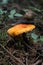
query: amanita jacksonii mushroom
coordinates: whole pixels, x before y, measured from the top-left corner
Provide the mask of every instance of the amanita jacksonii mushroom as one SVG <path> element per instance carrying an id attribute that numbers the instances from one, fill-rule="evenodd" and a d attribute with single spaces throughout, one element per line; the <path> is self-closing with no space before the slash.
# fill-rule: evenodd
<path id="1" fill-rule="evenodd" d="M 11 36 L 17 36 L 23 33 L 25 33 L 33 30 L 34 28 L 35 30 L 35 25 L 29 24 L 19 24 L 17 25 L 16 25 L 12 27 L 9 29 L 8 29 L 7 33 Z"/>
<path id="2" fill-rule="evenodd" d="M 16 37 L 21 35 L 21 33 L 24 37 L 24 34 L 22 34 L 33 30 L 34 28 L 35 30 L 35 25 L 31 24 L 18 24 L 14 26 L 9 29 L 8 30 L 7 32 L 10 36 L 15 37 L 16 35 Z"/>

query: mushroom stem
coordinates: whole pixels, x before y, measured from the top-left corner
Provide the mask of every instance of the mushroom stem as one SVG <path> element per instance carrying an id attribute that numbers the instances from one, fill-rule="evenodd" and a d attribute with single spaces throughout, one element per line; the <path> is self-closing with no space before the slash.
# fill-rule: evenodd
<path id="1" fill-rule="evenodd" d="M 27 52 L 27 48 L 32 50 L 31 44 L 29 42 L 26 36 L 26 33 L 23 33 L 22 36 L 23 40 L 22 38 L 23 41 L 20 42 L 25 45 L 25 49 Z M 27 47 L 26 48 L 26 46 L 27 46 Z"/>
<path id="2" fill-rule="evenodd" d="M 33 42 L 32 40 L 30 43 L 30 39 L 28 40 L 26 36 L 26 33 L 23 33 L 22 36 L 23 40 L 22 38 L 23 42 L 22 43 L 24 42 L 24 45 L 28 47 L 25 47 L 32 50 L 35 46 L 32 42 Z"/>

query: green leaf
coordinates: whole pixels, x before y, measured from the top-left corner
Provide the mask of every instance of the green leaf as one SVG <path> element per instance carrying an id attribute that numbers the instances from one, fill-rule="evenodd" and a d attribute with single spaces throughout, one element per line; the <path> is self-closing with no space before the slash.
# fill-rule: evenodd
<path id="1" fill-rule="evenodd" d="M 0 14 L 3 14 L 3 10 L 1 8 L 0 10 Z"/>
<path id="2" fill-rule="evenodd" d="M 36 40 L 38 37 L 39 36 L 34 33 L 31 34 L 31 35 L 34 40 Z"/>
<path id="3" fill-rule="evenodd" d="M 11 19 L 13 19 L 15 17 L 12 15 L 7 16 Z"/>
<path id="4" fill-rule="evenodd" d="M 7 16 L 12 19 L 14 18 L 14 16 L 15 12 L 16 13 L 15 9 L 14 9 L 10 11 L 10 15 Z"/>
<path id="5" fill-rule="evenodd" d="M 14 9 L 10 11 L 10 14 L 13 15 L 16 13 L 15 9 Z"/>
<path id="6" fill-rule="evenodd" d="M 24 15 L 17 13 L 16 12 L 15 16 L 22 17 Z"/>
<path id="7" fill-rule="evenodd" d="M 6 13 L 8 12 L 1 9 L 0 10 L 0 14 Z"/>
<path id="8" fill-rule="evenodd" d="M 8 2 L 8 0 L 2 0 L 2 3 L 0 4 L 7 4 Z"/>
<path id="9" fill-rule="evenodd" d="M 35 7 L 29 6 L 29 8 L 35 11 L 41 12 L 41 10 Z"/>
<path id="10" fill-rule="evenodd" d="M 43 43 L 43 36 L 40 36 L 40 41 L 42 41 Z"/>

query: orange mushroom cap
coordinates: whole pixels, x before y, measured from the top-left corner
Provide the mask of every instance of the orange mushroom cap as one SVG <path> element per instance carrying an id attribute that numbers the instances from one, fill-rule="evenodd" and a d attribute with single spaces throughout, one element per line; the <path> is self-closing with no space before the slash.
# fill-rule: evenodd
<path id="1" fill-rule="evenodd" d="M 25 32 L 25 33 L 31 31 L 35 28 L 35 25 L 31 24 L 18 24 L 14 26 L 9 29 L 8 29 L 7 33 L 12 36 L 16 35 L 14 36 L 16 36 L 21 34 Z"/>

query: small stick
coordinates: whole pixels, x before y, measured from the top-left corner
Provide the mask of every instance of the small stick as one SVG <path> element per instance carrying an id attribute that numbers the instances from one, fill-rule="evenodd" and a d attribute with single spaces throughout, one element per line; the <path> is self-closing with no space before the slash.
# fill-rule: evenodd
<path id="1" fill-rule="evenodd" d="M 33 61 L 35 62 L 39 59 L 40 55 Z"/>
<path id="2" fill-rule="evenodd" d="M 39 65 L 37 64 L 41 63 L 42 60 L 38 60 L 37 62 L 32 65 Z"/>
<path id="3" fill-rule="evenodd" d="M 26 65 L 28 65 L 28 54 L 26 52 Z"/>

